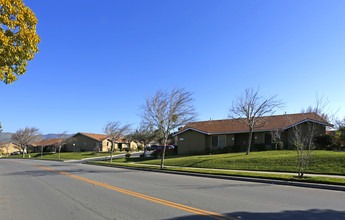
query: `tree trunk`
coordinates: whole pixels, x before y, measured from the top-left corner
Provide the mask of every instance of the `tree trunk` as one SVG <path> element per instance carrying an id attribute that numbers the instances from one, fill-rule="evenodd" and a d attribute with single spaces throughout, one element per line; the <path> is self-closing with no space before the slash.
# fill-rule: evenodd
<path id="1" fill-rule="evenodd" d="M 26 147 L 24 147 L 23 150 L 22 158 L 25 158 L 25 155 Z"/>
<path id="2" fill-rule="evenodd" d="M 147 150 L 145 142 L 143 142 L 144 148 L 144 152 L 143 156 L 144 154 L 143 158 L 146 159 L 146 156 Z"/>
<path id="3" fill-rule="evenodd" d="M 41 158 L 43 155 L 43 146 L 41 146 Z"/>
<path id="4" fill-rule="evenodd" d="M 167 139 L 168 139 L 167 135 L 164 135 L 164 146 L 162 154 L 161 162 L 160 169 L 162 169 L 164 165 L 165 151 L 166 153 Z"/>
<path id="5" fill-rule="evenodd" d="M 253 132 L 252 128 L 250 128 L 249 133 L 248 142 L 248 146 L 247 150 L 246 155 L 249 155 L 251 147 L 252 138 L 252 134 Z"/>
<path id="6" fill-rule="evenodd" d="M 62 146 L 57 147 L 59 148 L 58 155 L 58 160 L 60 160 L 60 156 L 61 148 Z"/>
<path id="7" fill-rule="evenodd" d="M 110 159 L 110 163 L 112 163 L 113 151 L 115 142 L 116 141 L 112 140 L 111 150 Z"/>

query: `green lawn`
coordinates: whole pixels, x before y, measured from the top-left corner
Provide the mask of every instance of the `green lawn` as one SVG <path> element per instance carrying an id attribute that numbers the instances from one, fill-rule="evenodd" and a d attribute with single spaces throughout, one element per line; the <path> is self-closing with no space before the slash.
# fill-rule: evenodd
<path id="1" fill-rule="evenodd" d="M 196 167 L 201 168 L 211 168 L 222 169 L 243 170 L 267 171 L 290 172 L 297 172 L 298 168 L 297 157 L 297 153 L 294 151 L 263 151 L 261 152 L 251 152 L 248 156 L 243 153 L 235 153 L 211 155 L 206 155 L 182 157 L 166 159 L 164 164 L 170 166 Z M 336 174 L 345 175 L 345 152 L 319 151 L 313 151 L 311 162 L 306 173 L 331 174 Z M 157 165 L 160 164 L 160 160 L 151 160 L 139 162 L 145 164 L 153 164 Z"/>
<path id="2" fill-rule="evenodd" d="M 77 160 L 94 157 L 110 156 L 110 154 L 108 153 L 104 153 L 94 154 L 94 152 L 75 152 L 77 153 L 69 152 L 62 152 L 60 155 L 61 160 L 71 160 L 75 159 Z M 58 153 L 44 153 L 42 157 L 40 153 L 32 153 L 24 155 L 27 160 L 29 157 L 29 155 L 31 156 L 31 159 L 39 159 L 54 160 L 58 160 Z M 7 158 L 22 158 L 22 155 L 12 155 L 14 156 L 10 156 Z M 118 153 L 113 153 L 113 155 L 120 154 Z"/>
<path id="3" fill-rule="evenodd" d="M 341 185 L 345 185 L 345 178 L 320 177 L 311 177 L 307 176 L 300 180 L 297 176 L 298 175 L 278 174 L 265 173 L 243 172 L 237 171 L 217 170 L 195 169 L 188 168 L 170 167 L 165 167 L 164 170 L 178 171 L 185 172 L 198 173 L 207 174 L 222 175 L 235 176 L 248 177 L 268 179 L 279 180 L 303 182 L 316 183 L 326 184 Z M 109 163 L 108 161 L 91 161 L 87 163 L 109 166 L 118 166 L 131 167 L 148 169 L 157 170 L 161 169 L 157 166 L 149 166 L 137 164 L 128 163 L 120 162 Z"/>

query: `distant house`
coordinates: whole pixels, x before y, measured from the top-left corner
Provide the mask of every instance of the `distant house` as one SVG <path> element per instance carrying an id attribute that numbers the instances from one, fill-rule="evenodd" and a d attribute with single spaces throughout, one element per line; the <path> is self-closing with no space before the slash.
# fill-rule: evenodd
<path id="1" fill-rule="evenodd" d="M 76 151 L 76 152 L 91 151 L 107 152 L 111 150 L 111 141 L 110 141 L 108 136 L 104 134 L 101 134 L 83 133 L 80 132 L 76 134 L 69 138 L 70 140 L 68 143 L 62 150 L 71 152 Z M 121 139 L 116 141 L 114 150 L 115 149 L 121 149 L 126 148 L 130 145 L 131 150 L 132 149 L 136 149 L 138 145 L 134 142 L 128 143 L 128 141 L 124 139 Z"/>
<path id="2" fill-rule="evenodd" d="M 4 143 L 0 143 L 0 154 L 5 155 L 12 154 L 10 153 L 16 152 L 20 152 L 21 150 L 21 149 L 17 144 L 10 142 L 2 142 Z"/>
<path id="3" fill-rule="evenodd" d="M 41 152 L 41 151 L 43 147 L 43 152 L 56 152 L 58 144 L 62 139 L 45 139 L 38 141 L 31 144 L 32 150 L 32 152 Z"/>
<path id="4" fill-rule="evenodd" d="M 178 146 L 178 154 L 187 154 L 193 152 L 205 152 L 209 150 L 235 145 L 239 146 L 241 151 L 245 151 L 247 146 L 249 130 L 247 126 L 243 123 L 243 119 L 229 119 L 225 120 L 216 120 L 193 122 L 180 129 L 174 136 L 177 136 Z M 259 128 L 256 128 L 253 133 L 252 146 L 258 144 L 265 145 L 268 149 L 272 144 L 272 132 L 280 131 L 281 135 L 281 140 L 286 148 L 292 145 L 291 141 L 293 133 L 293 126 L 302 126 L 307 122 L 315 123 L 318 134 L 325 134 L 326 126 L 331 126 L 328 122 L 315 113 L 301 113 L 299 114 L 289 114 L 264 117 L 266 123 Z"/>

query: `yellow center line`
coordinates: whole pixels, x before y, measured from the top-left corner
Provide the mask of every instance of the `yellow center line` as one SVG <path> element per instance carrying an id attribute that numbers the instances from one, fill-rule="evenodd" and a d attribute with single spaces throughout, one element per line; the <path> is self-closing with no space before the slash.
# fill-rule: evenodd
<path id="1" fill-rule="evenodd" d="M 64 175 L 77 179 L 99 186 L 116 191 L 129 195 L 140 198 L 157 203 L 172 207 L 190 212 L 197 214 L 204 215 L 212 218 L 221 220 L 225 219 L 229 219 L 234 220 L 237 218 L 233 218 L 229 217 L 219 214 L 200 209 L 195 208 L 188 206 L 176 203 L 161 199 L 149 196 L 131 191 L 113 186 L 103 183 L 88 179 L 81 177 L 68 173 L 56 170 L 50 168 L 32 164 L 34 166 L 51 171 Z"/>

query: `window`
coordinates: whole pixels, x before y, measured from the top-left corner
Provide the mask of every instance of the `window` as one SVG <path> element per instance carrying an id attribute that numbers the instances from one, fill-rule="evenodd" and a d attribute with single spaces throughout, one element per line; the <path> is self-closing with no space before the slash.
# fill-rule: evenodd
<path id="1" fill-rule="evenodd" d="M 225 135 L 219 135 L 218 138 L 218 147 L 223 148 L 224 148 L 226 144 L 226 140 Z"/>
<path id="2" fill-rule="evenodd" d="M 218 136 L 212 136 L 212 147 L 218 147 Z"/>
<path id="3" fill-rule="evenodd" d="M 226 144 L 226 139 L 225 135 L 216 135 L 212 136 L 212 147 L 217 147 L 224 148 Z"/>

